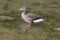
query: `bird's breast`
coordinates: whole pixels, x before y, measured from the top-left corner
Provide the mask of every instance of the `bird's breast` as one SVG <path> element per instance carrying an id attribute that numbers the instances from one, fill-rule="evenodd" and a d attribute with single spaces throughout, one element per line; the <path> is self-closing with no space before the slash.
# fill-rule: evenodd
<path id="1" fill-rule="evenodd" d="M 24 21 L 28 23 L 32 22 L 31 21 L 31 18 L 28 18 L 27 15 L 26 15 L 22 13 L 21 16 Z"/>

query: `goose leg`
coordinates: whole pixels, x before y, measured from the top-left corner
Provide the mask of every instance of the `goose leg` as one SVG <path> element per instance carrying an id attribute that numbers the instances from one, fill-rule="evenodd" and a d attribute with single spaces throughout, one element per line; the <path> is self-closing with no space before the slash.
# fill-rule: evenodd
<path id="1" fill-rule="evenodd" d="M 33 28 L 32 27 L 31 28 L 32 24 L 27 25 L 27 28 L 29 29 Z"/>
<path id="2" fill-rule="evenodd" d="M 30 30 L 32 27 L 33 22 L 29 23 L 29 25 L 27 26 Z"/>

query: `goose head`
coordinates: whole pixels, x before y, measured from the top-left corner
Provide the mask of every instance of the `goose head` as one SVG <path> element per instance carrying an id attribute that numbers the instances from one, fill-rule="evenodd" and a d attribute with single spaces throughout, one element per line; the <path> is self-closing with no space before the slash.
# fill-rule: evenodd
<path id="1" fill-rule="evenodd" d="M 18 10 L 25 11 L 26 9 L 26 7 L 23 7 Z"/>

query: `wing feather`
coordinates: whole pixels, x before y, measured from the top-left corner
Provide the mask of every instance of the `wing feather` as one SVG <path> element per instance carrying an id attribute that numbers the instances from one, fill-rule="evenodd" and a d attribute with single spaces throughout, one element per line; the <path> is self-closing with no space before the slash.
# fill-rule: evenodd
<path id="1" fill-rule="evenodd" d="M 29 13 L 28 12 L 27 17 L 34 19 L 40 16 L 41 15 L 38 15 L 33 13 Z"/>

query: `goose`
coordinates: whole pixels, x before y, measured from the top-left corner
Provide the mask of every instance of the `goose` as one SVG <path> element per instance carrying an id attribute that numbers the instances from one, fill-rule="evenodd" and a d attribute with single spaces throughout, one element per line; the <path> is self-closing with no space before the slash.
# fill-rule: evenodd
<path id="1" fill-rule="evenodd" d="M 25 7 L 23 7 L 18 10 L 22 11 L 21 18 L 30 25 L 27 26 L 30 28 L 31 28 L 31 26 L 34 22 L 34 24 L 37 23 L 44 21 L 44 20 L 43 16 L 38 15 L 33 13 L 28 13 L 26 12 L 27 8 Z"/>

